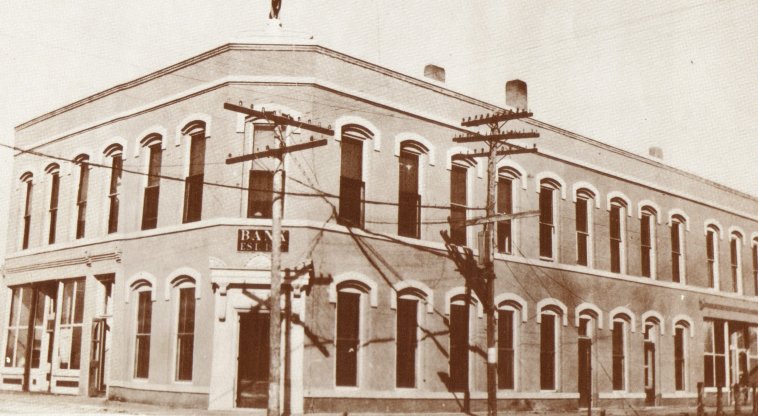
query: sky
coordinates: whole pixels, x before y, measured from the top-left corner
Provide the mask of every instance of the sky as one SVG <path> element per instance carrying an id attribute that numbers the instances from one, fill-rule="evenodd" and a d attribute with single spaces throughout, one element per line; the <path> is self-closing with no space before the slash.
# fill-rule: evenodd
<path id="1" fill-rule="evenodd" d="M 663 147 L 664 162 L 758 197 L 758 105 L 758 24 L 758 2 L 747 0 L 679 1 L 593 1 L 427 0 L 317 1 L 283 0 L 280 16 L 284 29 L 312 35 L 318 44 L 418 78 L 429 63 L 446 68 L 446 85 L 450 89 L 503 106 L 505 81 L 518 78 L 528 82 L 530 108 L 540 120 L 641 155 L 651 146 Z M 245 32 L 264 30 L 271 2 L 260 0 L 63 1 L 5 0 L 0 3 L 0 143 L 11 143 L 15 125 L 74 101 L 170 65 L 240 37 Z M 2 202 L 6 202 L 10 177 L 8 152 L 0 150 L 0 174 L 3 178 Z"/>

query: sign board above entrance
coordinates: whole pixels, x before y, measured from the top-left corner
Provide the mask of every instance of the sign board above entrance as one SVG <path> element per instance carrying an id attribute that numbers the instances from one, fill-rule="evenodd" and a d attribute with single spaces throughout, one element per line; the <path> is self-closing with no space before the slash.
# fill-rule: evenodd
<path id="1" fill-rule="evenodd" d="M 239 251 L 270 252 L 272 248 L 272 232 L 268 229 L 238 229 L 237 250 Z M 289 230 L 283 230 L 281 237 L 281 252 L 288 252 L 289 244 Z"/>

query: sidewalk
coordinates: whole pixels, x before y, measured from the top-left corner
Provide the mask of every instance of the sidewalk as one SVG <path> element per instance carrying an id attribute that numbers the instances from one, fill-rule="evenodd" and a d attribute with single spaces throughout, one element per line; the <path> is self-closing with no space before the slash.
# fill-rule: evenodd
<path id="1" fill-rule="evenodd" d="M 1 391 L 0 396 L 0 415 L 63 415 L 89 414 L 112 415 L 198 415 L 221 416 L 239 416 L 244 415 L 265 416 L 265 409 L 239 409 L 228 411 L 212 411 L 201 409 L 174 408 L 128 402 L 109 401 L 104 398 L 95 398 L 76 396 L 68 396 L 38 393 L 24 393 Z M 681 408 L 665 407 L 655 408 L 619 408 L 605 409 L 605 416 L 637 416 L 642 415 L 669 416 L 696 415 L 696 409 L 692 407 Z M 543 411 L 509 412 L 500 411 L 498 415 L 525 416 L 582 416 L 587 415 L 586 411 L 551 412 Z M 351 413 L 318 413 L 313 416 L 343 416 L 348 415 L 371 416 L 389 416 L 381 413 Z M 463 413 L 430 413 L 434 416 L 459 416 Z M 742 409 L 741 415 L 749 415 L 753 407 L 749 405 Z M 733 407 L 724 408 L 725 415 L 734 415 Z M 715 416 L 715 408 L 706 408 L 706 415 Z M 601 416 L 601 409 L 593 409 L 592 416 Z M 476 415 L 483 415 L 486 413 L 480 412 Z M 425 415 L 418 413 L 413 416 Z M 395 416 L 401 414 L 389 414 Z"/>

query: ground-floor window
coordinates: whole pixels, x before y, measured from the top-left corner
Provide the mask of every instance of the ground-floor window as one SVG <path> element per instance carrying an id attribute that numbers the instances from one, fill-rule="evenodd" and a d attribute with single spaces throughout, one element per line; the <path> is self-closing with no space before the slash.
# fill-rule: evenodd
<path id="1" fill-rule="evenodd" d="M 674 357 L 675 379 L 675 389 L 678 391 L 685 390 L 686 367 L 685 356 L 685 329 L 680 326 L 676 326 L 674 336 Z"/>
<path id="2" fill-rule="evenodd" d="M 468 356 L 469 320 L 468 307 L 464 301 L 460 300 L 453 302 L 450 306 L 450 317 L 449 321 L 450 345 L 449 365 L 450 387 L 452 391 L 465 391 L 468 387 Z"/>
<path id="3" fill-rule="evenodd" d="M 181 381 L 192 381 L 193 359 L 195 308 L 195 287 L 183 287 L 179 289 L 179 311 L 177 331 L 176 350 L 177 355 L 176 370 L 176 380 Z"/>
<path id="4" fill-rule="evenodd" d="M 515 312 L 512 310 L 498 310 L 498 367 L 498 387 L 501 389 L 515 389 L 515 339 L 514 328 L 515 330 L 514 320 Z"/>
<path id="5" fill-rule="evenodd" d="M 704 383 L 705 387 L 721 387 L 725 386 L 726 367 L 726 354 L 724 330 L 724 321 L 704 321 L 705 333 L 704 344 Z"/>
<path id="6" fill-rule="evenodd" d="M 14 287 L 12 291 L 11 304 L 6 343 L 6 349 L 4 367 L 25 367 L 29 358 L 31 368 L 39 368 L 40 363 L 41 341 L 43 330 L 44 306 L 44 296 L 35 296 L 33 287 Z M 31 352 L 28 347 L 31 338 Z"/>
<path id="7" fill-rule="evenodd" d="M 418 329 L 418 299 L 408 298 L 399 298 L 397 301 L 397 317 L 396 386 L 399 387 L 411 388 L 416 386 L 415 374 L 416 372 L 416 362 L 418 339 L 417 333 Z"/>
<path id="8" fill-rule="evenodd" d="M 541 315 L 540 334 L 540 386 L 541 390 L 556 390 L 556 338 L 556 315 L 547 311 Z"/>
<path id="9" fill-rule="evenodd" d="M 58 359 L 60 369 L 79 369 L 81 361 L 81 349 L 84 305 L 85 287 L 85 279 L 74 279 L 63 282 L 63 292 L 61 302 L 61 314 L 58 338 Z"/>
<path id="10" fill-rule="evenodd" d="M 358 386 L 358 358 L 360 342 L 360 293 L 344 291 L 339 291 L 337 297 L 337 323 L 336 352 L 336 386 Z"/>
<path id="11" fill-rule="evenodd" d="M 625 348 L 626 344 L 626 322 L 622 320 L 618 319 L 613 321 L 612 344 L 612 378 L 613 390 L 625 390 L 626 360 Z"/>
<path id="12" fill-rule="evenodd" d="M 152 303 L 151 291 L 139 291 L 137 294 L 137 320 L 136 324 L 134 374 L 134 378 L 148 378 L 149 371 L 151 333 Z"/>

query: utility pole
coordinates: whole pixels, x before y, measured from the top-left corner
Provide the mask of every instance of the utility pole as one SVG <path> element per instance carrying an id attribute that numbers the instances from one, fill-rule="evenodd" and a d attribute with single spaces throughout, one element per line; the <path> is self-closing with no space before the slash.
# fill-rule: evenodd
<path id="1" fill-rule="evenodd" d="M 533 114 L 522 108 L 515 111 L 506 110 L 495 113 L 470 117 L 462 121 L 462 127 L 472 127 L 487 126 L 490 130 L 489 134 L 470 133 L 452 138 L 457 143 L 484 142 L 488 149 L 455 155 L 452 158 L 487 157 L 487 182 L 486 217 L 464 221 L 463 226 L 483 224 L 484 230 L 479 237 L 479 264 L 484 267 L 480 271 L 479 281 L 472 287 L 481 289 L 483 293 L 477 293 L 483 303 L 487 319 L 486 337 L 487 341 L 487 385 L 488 415 L 492 416 L 497 415 L 497 352 L 495 335 L 496 331 L 496 305 L 494 305 L 494 230 L 497 222 L 521 217 L 539 215 L 538 211 L 498 215 L 496 211 L 497 158 L 520 153 L 536 153 L 536 147 L 528 148 L 511 144 L 508 140 L 538 138 L 539 134 L 534 131 L 529 132 L 519 131 L 502 131 L 507 121 L 531 117 Z"/>
<path id="2" fill-rule="evenodd" d="M 235 157 L 229 157 L 226 161 L 226 165 L 264 158 L 274 158 L 276 162 L 274 169 L 273 182 L 271 256 L 271 278 L 269 304 L 269 341 L 270 355 L 268 381 L 269 379 L 267 416 L 280 416 L 280 399 L 281 343 L 281 267 L 282 201 L 284 194 L 284 161 L 287 154 L 293 152 L 326 145 L 327 139 L 313 140 L 288 146 L 283 132 L 286 127 L 290 126 L 324 135 L 333 136 L 334 132 L 330 126 L 326 128 L 311 123 L 311 121 L 303 122 L 285 114 L 279 114 L 263 109 L 255 110 L 252 105 L 248 108 L 238 105 L 224 103 L 224 109 L 229 110 L 246 115 L 249 120 L 263 120 L 275 126 L 274 133 L 278 147 Z"/>

